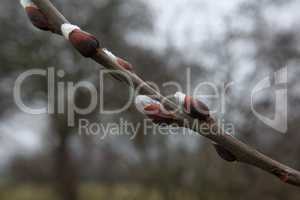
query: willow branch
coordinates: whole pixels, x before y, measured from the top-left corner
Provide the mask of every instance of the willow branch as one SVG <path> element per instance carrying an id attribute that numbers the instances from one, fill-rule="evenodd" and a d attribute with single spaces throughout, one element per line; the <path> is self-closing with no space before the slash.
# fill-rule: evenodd
<path id="1" fill-rule="evenodd" d="M 197 120 L 186 114 L 177 112 L 177 116 L 181 118 L 187 120 L 190 128 L 194 131 L 220 145 L 234 155 L 237 161 L 257 167 L 277 177 L 282 181 L 289 184 L 300 186 L 300 172 L 285 165 L 269 157 L 250 147 L 239 140 L 226 133 L 226 132 L 218 127 L 215 119 L 209 118 L 209 120 L 199 122 L 208 126 L 210 131 L 206 132 L 197 127 L 192 126 L 193 122 Z M 155 96 L 167 106 L 175 110 L 178 106 L 175 102 L 165 97 L 150 86 L 132 71 L 126 69 L 112 59 L 103 48 L 98 48 L 97 53 L 90 57 L 98 63 L 108 69 L 124 73 L 129 77 L 133 83 L 132 87 L 136 90 L 140 86 L 142 95 Z M 61 27 L 64 23 L 69 23 L 67 19 L 57 10 L 49 0 L 32 0 L 47 18 L 53 27 L 52 33 L 62 34 Z M 115 78 L 120 81 L 126 81 L 120 76 L 114 75 Z"/>

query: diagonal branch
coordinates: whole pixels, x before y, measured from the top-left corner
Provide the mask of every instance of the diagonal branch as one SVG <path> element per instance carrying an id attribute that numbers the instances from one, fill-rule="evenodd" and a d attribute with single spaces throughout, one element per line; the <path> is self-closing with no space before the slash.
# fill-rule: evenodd
<path id="1" fill-rule="evenodd" d="M 217 121 L 209 117 L 209 120 L 203 121 L 197 121 L 201 124 L 205 123 L 209 128 L 210 132 L 200 130 L 199 126 L 196 127 L 192 125 L 196 119 L 185 113 L 178 112 L 177 114 L 179 118 L 186 120 L 188 123 L 187 128 L 193 127 L 192 130 L 220 145 L 225 149 L 234 155 L 237 161 L 252 165 L 272 174 L 278 177 L 282 181 L 293 185 L 300 186 L 300 172 L 289 167 L 281 163 L 276 161 L 252 148 L 228 134 L 217 126 Z M 101 65 L 108 69 L 109 69 L 126 74 L 130 78 L 133 83 L 132 87 L 135 89 L 140 88 L 142 94 L 150 96 L 156 96 L 156 98 L 163 102 L 166 106 L 175 110 L 180 110 L 175 102 L 166 98 L 155 90 L 132 71 L 125 68 L 122 64 L 118 63 L 108 54 L 106 50 L 102 48 L 98 48 L 96 53 L 91 56 L 91 58 Z M 69 23 L 65 17 L 57 10 L 49 0 L 32 0 L 47 18 L 53 29 L 52 32 L 62 35 L 61 26 L 66 23 Z M 126 82 L 122 76 L 114 75 L 117 80 Z"/>

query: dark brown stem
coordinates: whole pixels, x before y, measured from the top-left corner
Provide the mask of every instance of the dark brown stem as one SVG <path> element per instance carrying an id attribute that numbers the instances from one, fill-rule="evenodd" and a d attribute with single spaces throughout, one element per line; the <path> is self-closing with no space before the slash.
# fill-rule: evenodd
<path id="1" fill-rule="evenodd" d="M 211 119 L 199 123 L 206 123 L 209 127 L 210 132 L 206 132 L 196 127 L 192 126 L 194 121 L 197 120 L 183 113 L 177 113 L 178 117 L 186 120 L 188 123 L 187 127 L 210 139 L 214 142 L 220 145 L 232 153 L 236 157 L 237 161 L 252 165 L 270 173 L 280 178 L 283 182 L 298 186 L 300 186 L 300 172 L 276 161 L 252 148 L 235 138 L 226 133 L 224 130 L 217 130 L 219 129 L 215 120 Z M 167 99 L 151 87 L 133 72 L 123 68 L 112 60 L 110 58 L 102 49 L 99 49 L 97 54 L 92 57 L 96 62 L 108 69 L 120 71 L 126 74 L 132 80 L 134 89 L 141 85 L 143 95 L 144 94 L 149 95 L 155 95 L 158 99 L 163 100 L 165 105 L 176 110 L 177 106 L 175 103 Z M 48 18 L 54 27 L 57 33 L 61 33 L 60 27 L 64 23 L 68 22 L 65 18 L 52 4 L 49 0 L 32 0 L 42 11 Z M 127 81 L 121 76 L 115 75 L 116 80 Z"/>

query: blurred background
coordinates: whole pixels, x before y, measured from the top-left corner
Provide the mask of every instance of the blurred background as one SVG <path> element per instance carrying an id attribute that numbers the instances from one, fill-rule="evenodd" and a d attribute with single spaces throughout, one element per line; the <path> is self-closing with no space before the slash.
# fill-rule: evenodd
<path id="1" fill-rule="evenodd" d="M 61 199 L 65 200 L 94 199 L 128 200 L 139 199 L 153 200 L 186 199 L 190 200 L 199 199 L 262 199 L 267 200 L 282 199 L 299 200 L 300 192 L 298 188 L 284 184 L 272 176 L 258 169 L 241 164 L 226 163 L 217 156 L 209 141 L 199 136 L 167 135 L 146 135 L 141 131 L 133 141 L 127 136 L 111 136 L 102 140 L 92 135 L 78 135 L 78 125 L 72 128 L 67 126 L 67 116 L 63 114 L 43 115 L 30 115 L 23 112 L 17 107 L 13 99 L 13 89 L 16 78 L 24 71 L 35 68 L 46 69 L 51 66 L 65 71 L 64 81 L 78 82 L 83 80 L 92 82 L 100 91 L 98 76 L 99 66 L 92 61 L 83 58 L 59 36 L 37 30 L 31 25 L 18 1 L 2 0 L 0 8 L 0 135 L 0 200 L 40 200 Z M 209 81 L 221 87 L 230 82 L 236 83 L 225 93 L 230 101 L 226 101 L 226 114 L 222 118 L 235 124 L 236 137 L 272 157 L 299 170 L 300 137 L 299 133 L 300 105 L 300 81 L 296 79 L 300 73 L 300 26 L 299 19 L 300 0 L 240 0 L 220 1 L 198 0 L 90 0 L 64 1 L 52 0 L 71 22 L 96 35 L 100 39 L 101 44 L 132 63 L 135 67 L 137 73 L 146 80 L 152 81 L 160 85 L 167 81 L 175 81 L 184 84 L 186 80 L 186 69 L 191 68 L 191 88 L 195 87 L 199 82 Z M 278 133 L 261 122 L 252 112 L 250 106 L 250 93 L 256 83 L 284 66 L 288 66 L 288 134 Z M 44 107 L 47 102 L 47 80 L 43 78 L 32 78 L 23 85 L 22 96 L 31 107 Z M 107 108 L 114 108 L 127 101 L 126 86 L 108 77 L 105 81 L 104 95 L 110 100 L 104 103 Z M 134 123 L 140 123 L 144 117 L 132 106 L 127 111 L 117 115 L 100 115 L 96 112 L 86 116 L 75 116 L 97 123 L 119 122 L 120 117 Z M 264 92 L 255 105 L 257 109 L 271 115 L 274 110 L 273 91 L 269 90 Z M 80 90 L 76 96 L 76 104 L 83 107 L 89 103 L 90 97 L 88 91 Z M 167 95 L 176 92 L 164 89 L 163 93 Z"/>

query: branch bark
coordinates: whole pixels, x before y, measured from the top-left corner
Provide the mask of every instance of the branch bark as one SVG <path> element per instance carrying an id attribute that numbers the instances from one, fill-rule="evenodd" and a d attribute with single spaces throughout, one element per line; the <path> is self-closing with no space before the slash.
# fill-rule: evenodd
<path id="1" fill-rule="evenodd" d="M 236 157 L 237 161 L 257 167 L 277 177 L 283 182 L 297 186 L 300 186 L 300 172 L 277 161 L 276 161 L 269 157 L 250 147 L 244 143 L 228 134 L 223 130 L 218 127 L 216 120 L 211 118 L 208 120 L 199 122 L 208 125 L 210 132 L 205 132 L 199 129 L 199 126 L 195 127 L 192 126 L 194 121 L 198 119 L 191 118 L 188 114 L 177 112 L 177 116 L 189 122 L 187 128 L 193 127 L 192 130 L 207 138 L 220 145 L 230 152 Z M 120 71 L 130 77 L 133 83 L 133 87 L 136 91 L 138 87 L 142 88 L 141 93 L 149 96 L 155 96 L 167 106 L 175 110 L 179 110 L 177 104 L 173 101 L 164 97 L 163 95 L 159 93 L 132 71 L 124 69 L 121 65 L 118 64 L 109 57 L 103 48 L 99 48 L 96 54 L 91 58 L 95 61 L 106 68 L 111 70 Z M 49 0 L 32 0 L 46 16 L 51 24 L 55 29 L 55 33 L 61 34 L 61 25 L 65 23 L 69 23 L 67 19 L 57 10 Z M 127 82 L 120 76 L 113 75 L 117 80 Z"/>

